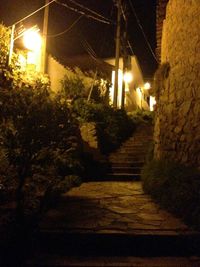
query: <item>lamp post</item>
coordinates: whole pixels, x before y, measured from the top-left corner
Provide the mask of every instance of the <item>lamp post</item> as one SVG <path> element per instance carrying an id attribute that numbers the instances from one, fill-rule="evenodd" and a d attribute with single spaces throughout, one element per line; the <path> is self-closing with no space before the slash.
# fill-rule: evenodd
<path id="1" fill-rule="evenodd" d="M 8 67 L 11 63 L 13 50 L 14 44 L 14 35 L 15 29 L 15 25 L 16 24 L 12 25 L 11 33 L 10 42 L 9 50 L 8 61 Z"/>
<path id="2" fill-rule="evenodd" d="M 42 57 L 41 68 L 43 73 L 47 72 L 46 71 L 46 59 L 47 61 L 46 54 L 47 41 L 48 27 L 49 10 L 49 0 L 45 0 L 45 8 L 44 12 L 43 29 L 43 33 L 42 50 Z"/>
<path id="3" fill-rule="evenodd" d="M 23 37 L 23 41 L 24 47 L 33 53 L 34 53 L 34 57 L 36 58 L 36 54 L 37 54 L 38 60 L 38 62 L 41 61 L 40 55 L 41 45 L 41 38 L 39 34 L 39 28 L 36 27 L 38 26 L 33 26 L 32 28 L 25 30 L 27 29 L 23 29 L 23 30 L 20 34 L 15 37 L 15 23 L 12 27 L 11 34 L 9 52 L 8 61 L 8 65 L 10 65 L 11 64 L 13 51 L 14 46 L 14 42 L 18 39 L 22 37 Z"/>
<path id="4" fill-rule="evenodd" d="M 119 80 L 118 76 L 119 66 L 120 46 L 120 42 L 121 26 L 121 0 L 117 0 L 117 6 L 118 10 L 117 15 L 117 23 L 116 38 L 116 42 L 115 59 L 115 75 L 114 90 L 114 94 L 113 105 L 116 109 L 118 106 L 118 86 Z"/>
<path id="5" fill-rule="evenodd" d="M 41 70 L 41 51 L 42 39 L 39 33 L 39 29 L 37 28 L 35 29 L 30 29 L 25 31 L 23 35 L 23 42 L 26 49 L 28 49 L 27 56 L 26 69 L 28 70 L 32 70 L 30 69 L 40 72 Z"/>
<path id="6" fill-rule="evenodd" d="M 34 30 L 30 29 L 28 30 L 26 30 L 23 34 L 23 39 L 24 45 L 27 49 L 32 51 L 36 51 L 40 50 L 41 46 L 41 37 L 38 32 L 39 32 L 39 29 Z"/>

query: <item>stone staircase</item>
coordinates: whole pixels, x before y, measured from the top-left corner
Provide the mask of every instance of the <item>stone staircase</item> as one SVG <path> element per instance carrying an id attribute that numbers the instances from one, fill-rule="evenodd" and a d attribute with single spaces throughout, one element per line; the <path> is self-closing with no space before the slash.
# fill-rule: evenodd
<path id="1" fill-rule="evenodd" d="M 145 159 L 147 155 L 149 146 L 152 141 L 152 127 L 148 125 L 144 125 L 146 126 L 139 127 L 133 135 L 126 141 L 122 144 L 120 148 L 109 155 L 108 160 L 109 163 L 107 169 L 107 173 L 105 179 L 112 181 L 118 181 L 122 180 L 124 181 L 139 180 L 142 167 L 144 163 Z"/>
<path id="2" fill-rule="evenodd" d="M 33 244 L 32 252 L 27 259 L 25 267 L 34 267 L 99 266 L 107 266 L 164 267 L 173 266 L 192 267 L 196 267 L 200 266 L 200 234 L 193 231 L 182 222 L 155 204 L 151 198 L 143 192 L 142 185 L 140 181 L 140 172 L 145 160 L 149 145 L 152 139 L 152 130 L 150 126 L 144 126 L 137 129 L 136 133 L 125 142 L 124 142 L 120 148 L 109 156 L 107 175 L 100 181 L 92 181 L 84 183 L 79 187 L 75 188 L 63 195 L 58 206 L 48 212 L 40 223 L 38 235 Z"/>

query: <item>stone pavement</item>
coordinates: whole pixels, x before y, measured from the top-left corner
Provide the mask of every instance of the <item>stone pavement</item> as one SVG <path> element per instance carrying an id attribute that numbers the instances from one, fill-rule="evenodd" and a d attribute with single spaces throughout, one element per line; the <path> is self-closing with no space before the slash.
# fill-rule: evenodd
<path id="1" fill-rule="evenodd" d="M 40 236 L 39 241 L 35 245 L 34 253 L 27 262 L 27 267 L 44 267 L 89 266 L 118 266 L 153 267 L 199 267 L 200 263 L 199 250 L 193 249 L 193 244 L 199 248 L 199 235 L 191 230 L 181 221 L 162 209 L 152 201 L 150 197 L 143 192 L 141 182 L 137 181 L 130 182 L 91 182 L 85 183 L 78 187 L 63 195 L 59 205 L 47 213 L 40 225 Z"/>
<path id="2" fill-rule="evenodd" d="M 82 184 L 80 187 L 72 189 L 71 191 L 63 195 L 61 202 L 55 209 L 50 210 L 40 224 L 41 230 L 48 231 L 61 230 L 66 232 L 103 233 L 124 233 L 144 235 L 145 234 L 155 235 L 164 234 L 177 235 L 191 233 L 191 230 L 181 221 L 162 209 L 151 200 L 150 196 L 144 194 L 141 182 L 137 181 L 131 182 L 90 182 Z"/>
<path id="3" fill-rule="evenodd" d="M 151 197 L 143 192 L 142 186 L 142 182 L 135 180 L 140 178 L 140 171 L 143 164 L 151 138 L 151 133 L 149 127 L 144 127 L 137 130 L 135 134 L 122 144 L 120 148 L 109 156 L 108 161 L 110 167 L 106 176 L 100 181 L 95 181 L 83 183 L 80 187 L 74 188 L 62 196 L 57 206 L 46 213 L 39 226 L 39 238 L 35 245 L 34 253 L 28 263 L 28 267 L 38 266 L 42 267 L 47 266 L 135 266 L 145 267 L 150 266 L 158 267 L 165 266 L 200 267 L 200 258 L 195 256 L 200 254 L 200 235 L 190 229 L 180 220 L 161 208 L 152 201 Z"/>

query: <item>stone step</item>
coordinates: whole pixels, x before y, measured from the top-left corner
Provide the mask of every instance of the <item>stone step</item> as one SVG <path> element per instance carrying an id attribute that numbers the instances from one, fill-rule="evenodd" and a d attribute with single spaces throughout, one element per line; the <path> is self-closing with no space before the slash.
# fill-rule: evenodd
<path id="1" fill-rule="evenodd" d="M 121 157 L 117 156 L 113 156 L 109 158 L 109 160 L 111 163 L 114 162 L 124 162 L 128 161 L 126 162 L 136 161 L 140 161 L 140 160 L 142 161 L 143 159 L 143 162 L 146 156 L 140 155 L 134 155 L 132 156 L 123 156 L 125 157 L 119 156 Z"/>
<path id="2" fill-rule="evenodd" d="M 141 167 L 135 167 L 119 166 L 111 166 L 111 168 L 110 168 L 112 172 L 119 173 L 140 173 L 141 171 Z"/>
<path id="3" fill-rule="evenodd" d="M 105 256 L 88 257 L 82 256 L 81 258 L 66 256 L 47 255 L 38 252 L 36 259 L 38 260 L 32 262 L 28 262 L 26 266 L 29 267 L 36 267 L 34 266 L 43 267 L 70 267 L 74 266 L 81 267 L 98 267 L 102 266 L 109 267 L 123 266 L 130 267 L 161 267 L 196 267 L 200 266 L 200 257 L 158 257 L 150 257 L 152 258 L 144 257 L 138 257 L 128 256 L 130 257 L 122 256 L 113 256 L 103 257 Z"/>
<path id="4" fill-rule="evenodd" d="M 175 235 L 167 231 L 159 232 L 149 231 L 145 231 L 142 233 L 137 232 L 132 234 L 108 233 L 94 234 L 96 233 L 67 233 L 58 230 L 57 232 L 48 231 L 40 233 L 39 241 L 35 245 L 35 250 L 27 266 L 43 266 L 69 266 L 67 265 L 49 265 L 45 265 L 45 259 L 51 258 L 52 256 L 62 257 L 67 256 L 79 258 L 82 257 L 114 257 L 118 256 L 125 257 L 135 256 L 140 257 L 175 257 L 187 257 L 196 255 L 196 257 L 200 255 L 200 239 L 199 235 L 188 233 L 190 234 Z M 42 254 L 46 256 L 43 259 L 37 256 Z M 200 265 L 193 265 L 193 267 L 196 267 Z M 132 266 L 138 266 L 137 264 Z"/>
<path id="5" fill-rule="evenodd" d="M 132 173 L 126 172 L 128 173 L 122 173 L 119 172 L 115 173 L 107 173 L 104 180 L 104 178 L 101 180 L 112 181 L 136 181 L 140 180 L 140 173 Z"/>
<path id="6" fill-rule="evenodd" d="M 126 147 L 122 147 L 117 150 L 113 153 L 112 154 L 120 152 L 124 153 L 122 152 L 128 152 L 137 151 L 139 153 L 145 153 L 147 151 L 148 147 L 148 146 L 143 147 L 139 148 L 134 146 L 130 147 L 132 146 L 128 146 Z"/>
<path id="7" fill-rule="evenodd" d="M 63 195 L 58 206 L 46 213 L 39 225 L 39 231 L 32 244 L 32 253 L 27 261 L 27 267 L 70 266 L 67 261 L 68 257 L 75 257 L 76 259 L 102 257 L 106 258 L 111 257 L 140 257 L 144 258 L 163 257 L 191 257 L 200 255 L 200 233 L 194 231 L 189 228 L 181 221 L 162 209 L 152 201 L 150 197 L 144 193 L 141 182 L 109 182 L 96 182 L 84 183 L 80 187 L 75 188 Z M 129 266 L 141 267 L 148 266 L 135 264 Z M 162 267 L 167 266 L 158 264 L 150 266 Z M 58 261 L 54 262 L 51 257 L 55 257 Z M 116 264 L 111 266 L 128 266 Z M 191 267 L 196 267 L 200 266 L 195 264 Z M 170 266 L 183 266 L 181 265 L 167 265 Z M 105 265 L 92 265 L 90 266 L 103 266 Z M 67 260 L 62 262 L 58 259 Z"/>
<path id="8" fill-rule="evenodd" d="M 126 149 L 122 149 L 115 152 L 116 153 L 111 153 L 110 156 L 113 155 L 131 155 L 135 153 L 139 153 L 143 154 L 147 152 L 146 151 L 145 149 L 141 150 L 138 151 L 137 149 L 129 150 L 130 149 L 124 150 Z"/>
<path id="9" fill-rule="evenodd" d="M 117 150 L 114 152 L 121 151 L 138 151 L 138 154 L 140 152 L 147 151 L 149 146 L 150 145 L 146 145 L 146 146 L 137 147 L 133 146 L 123 146 L 121 147 Z"/>
<path id="10" fill-rule="evenodd" d="M 129 140 L 133 141 L 138 140 L 145 140 L 143 139 L 148 140 L 152 140 L 152 137 L 145 135 L 134 135 L 130 138 L 126 140 Z"/>
<path id="11" fill-rule="evenodd" d="M 140 161 L 113 161 L 110 163 L 111 167 L 138 167 L 138 168 L 143 166 L 144 165 L 144 161 L 138 160 Z"/>
<path id="12" fill-rule="evenodd" d="M 128 143 L 126 144 L 124 144 L 120 147 L 123 148 L 134 148 L 132 147 L 140 149 L 141 148 L 148 147 L 149 145 L 149 143 L 145 143 L 137 144 L 137 145 L 134 143 L 129 143 L 131 144 Z"/>
<path id="13" fill-rule="evenodd" d="M 139 143 L 137 144 L 141 143 L 146 142 L 151 142 L 152 140 L 152 138 L 144 137 L 139 138 L 135 137 L 131 139 L 128 139 L 124 142 L 127 143 L 125 142 Z"/>

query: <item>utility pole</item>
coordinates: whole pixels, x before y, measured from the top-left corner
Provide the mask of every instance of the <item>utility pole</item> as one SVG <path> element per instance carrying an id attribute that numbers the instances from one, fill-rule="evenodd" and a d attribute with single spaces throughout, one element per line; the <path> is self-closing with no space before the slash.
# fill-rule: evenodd
<path id="1" fill-rule="evenodd" d="M 123 76 L 124 78 L 124 76 L 128 69 L 128 59 L 127 42 L 127 22 L 126 15 L 123 11 L 124 21 L 123 29 L 122 46 L 122 51 L 123 55 L 122 53 L 123 59 Z M 126 84 L 124 79 L 123 79 L 122 86 L 121 104 L 121 108 L 124 109 L 125 107 L 125 84 Z"/>
<path id="2" fill-rule="evenodd" d="M 14 38 L 15 28 L 15 24 L 12 25 L 10 40 L 9 51 L 8 59 L 8 63 L 6 64 L 10 65 L 11 63 L 13 50 L 14 44 Z"/>
<path id="3" fill-rule="evenodd" d="M 116 39 L 116 43 L 115 60 L 115 77 L 114 90 L 114 94 L 113 105 L 116 109 L 118 105 L 118 74 L 119 66 L 120 48 L 120 42 L 121 24 L 121 0 L 117 0 L 117 22 Z"/>
<path id="4" fill-rule="evenodd" d="M 41 59 L 42 57 L 41 64 L 41 71 L 44 73 L 46 73 L 46 64 L 47 60 L 46 55 L 47 39 L 48 29 L 49 10 L 49 0 L 45 0 L 45 4 L 46 6 L 44 12 L 43 29 L 42 47 L 42 52 Z"/>
<path id="5" fill-rule="evenodd" d="M 128 58 L 127 60 L 128 56 L 126 46 L 126 32 L 124 32 L 123 39 L 123 43 L 122 41 L 123 47 L 123 77 L 126 72 L 127 70 L 127 64 Z M 125 105 L 125 82 L 123 78 L 122 87 L 121 103 L 121 108 L 124 109 Z"/>

